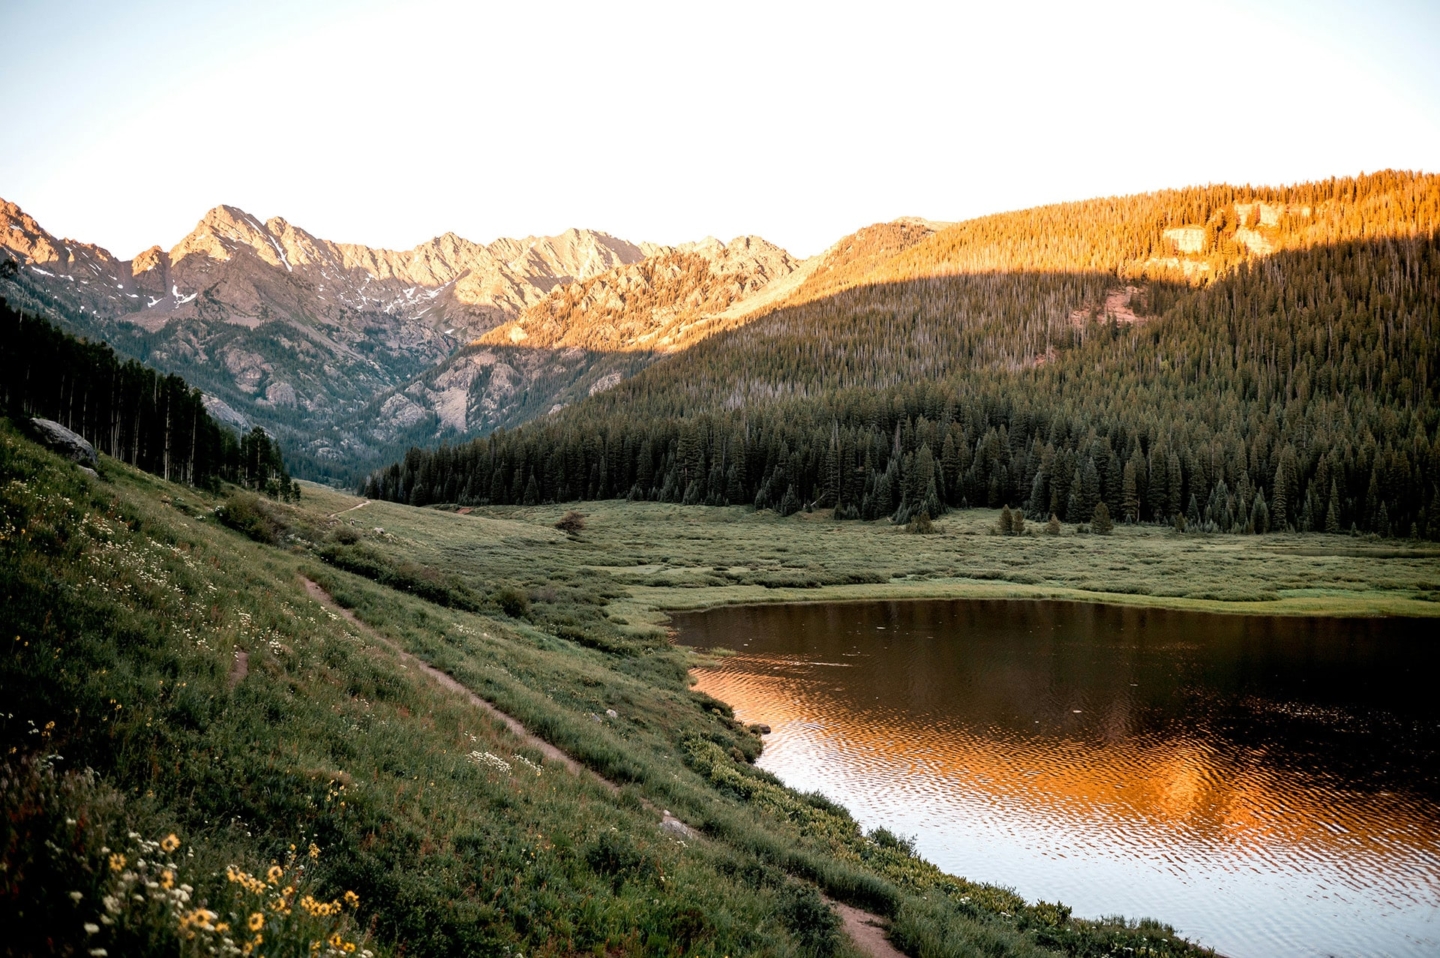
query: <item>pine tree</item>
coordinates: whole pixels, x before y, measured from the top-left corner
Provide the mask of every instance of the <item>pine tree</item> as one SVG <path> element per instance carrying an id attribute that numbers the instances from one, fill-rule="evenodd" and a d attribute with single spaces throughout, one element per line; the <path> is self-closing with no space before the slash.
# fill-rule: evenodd
<path id="1" fill-rule="evenodd" d="M 1337 534 L 1340 530 L 1340 506 L 1337 486 L 1332 479 L 1324 529 L 1325 533 Z"/>
<path id="2" fill-rule="evenodd" d="M 1257 534 L 1266 534 L 1270 530 L 1271 512 L 1267 506 L 1263 491 L 1257 491 L 1250 515 L 1250 531 Z"/>
<path id="3" fill-rule="evenodd" d="M 1102 501 L 1096 505 L 1091 522 L 1092 531 L 1101 535 L 1110 535 L 1114 525 L 1107 505 Z"/>
<path id="4" fill-rule="evenodd" d="M 801 507 L 801 503 L 793 484 L 789 484 L 780 502 L 778 510 L 779 514 L 783 517 L 787 517 L 799 511 Z"/>
<path id="5" fill-rule="evenodd" d="M 1122 515 L 1124 521 L 1130 523 L 1136 523 L 1139 517 L 1140 501 L 1137 488 L 1137 474 L 1136 463 L 1133 459 L 1125 464 L 1122 481 L 1121 499 Z"/>
<path id="6" fill-rule="evenodd" d="M 1089 522 L 1097 506 L 1101 500 L 1100 476 L 1097 467 L 1093 458 L 1087 456 L 1081 470 L 1079 483 L 1080 491 L 1078 502 L 1080 511 L 1079 522 Z"/>
<path id="7" fill-rule="evenodd" d="M 1271 517 L 1277 529 L 1283 530 L 1287 523 L 1290 498 L 1290 479 L 1286 456 L 1283 452 L 1277 464 L 1272 485 L 1272 496 Z"/>

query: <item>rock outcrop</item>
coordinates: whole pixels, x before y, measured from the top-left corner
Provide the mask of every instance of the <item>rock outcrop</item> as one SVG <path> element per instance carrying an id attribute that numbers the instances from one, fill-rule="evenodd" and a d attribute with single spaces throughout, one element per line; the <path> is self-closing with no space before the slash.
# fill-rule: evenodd
<path id="1" fill-rule="evenodd" d="M 99 461 L 92 444 L 75 432 L 55 421 L 39 418 L 34 418 L 30 420 L 33 433 L 43 444 L 60 455 L 94 471 L 99 468 Z"/>

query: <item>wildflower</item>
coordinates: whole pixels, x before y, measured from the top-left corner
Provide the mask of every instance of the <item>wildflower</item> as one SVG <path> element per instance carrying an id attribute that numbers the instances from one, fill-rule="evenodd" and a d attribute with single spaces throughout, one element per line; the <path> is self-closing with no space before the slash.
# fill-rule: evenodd
<path id="1" fill-rule="evenodd" d="M 127 860 L 125 855 L 118 853 L 112 853 L 108 860 L 110 869 L 114 872 L 119 872 L 123 870 L 127 864 Z"/>
<path id="2" fill-rule="evenodd" d="M 99 929 L 99 925 L 87 922 L 83 926 L 86 933 L 92 935 L 98 933 Z"/>
<path id="3" fill-rule="evenodd" d="M 247 924 L 250 931 L 258 931 L 264 926 L 264 917 L 263 913 L 257 911 L 250 915 Z"/>
<path id="4" fill-rule="evenodd" d="M 89 950 L 88 954 L 94 958 L 106 958 L 108 951 L 104 948 L 95 948 Z"/>
<path id="5" fill-rule="evenodd" d="M 83 897 L 82 893 L 78 891 L 71 891 L 68 896 L 72 898 L 72 900 L 78 903 Z"/>
<path id="6" fill-rule="evenodd" d="M 227 922 L 220 922 L 215 925 L 214 930 L 216 933 L 223 934 L 231 929 Z"/>
<path id="7" fill-rule="evenodd" d="M 162 871 L 159 883 L 160 887 L 167 890 L 171 889 L 174 884 L 174 873 L 167 869 Z"/>
<path id="8" fill-rule="evenodd" d="M 175 851 L 180 845 L 180 840 L 176 834 L 172 833 L 160 842 L 160 846 L 162 850 L 168 853 Z"/>
<path id="9" fill-rule="evenodd" d="M 278 865 L 272 865 L 267 874 L 267 879 L 271 885 L 278 885 L 280 880 L 283 876 L 283 869 Z"/>
<path id="10" fill-rule="evenodd" d="M 338 932 L 333 934 L 328 940 L 331 946 L 337 948 L 341 947 L 343 940 Z"/>
<path id="11" fill-rule="evenodd" d="M 344 950 L 348 953 L 352 953 L 356 950 L 356 946 L 354 942 L 346 942 L 344 945 Z"/>
<path id="12" fill-rule="evenodd" d="M 320 853 L 319 847 L 315 844 L 311 843 L 308 851 L 309 857 L 313 860 L 317 860 Z"/>
<path id="13" fill-rule="evenodd" d="M 353 908 L 358 908 L 359 896 L 352 890 L 350 891 L 346 891 L 343 897 L 346 904 L 350 905 Z"/>

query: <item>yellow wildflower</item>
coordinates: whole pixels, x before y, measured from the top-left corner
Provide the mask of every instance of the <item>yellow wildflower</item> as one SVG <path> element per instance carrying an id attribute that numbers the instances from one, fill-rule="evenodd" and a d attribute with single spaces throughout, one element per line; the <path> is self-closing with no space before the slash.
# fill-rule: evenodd
<path id="1" fill-rule="evenodd" d="M 349 905 L 353 908 L 358 908 L 359 900 L 359 896 L 352 890 L 345 892 L 344 896 L 345 903 Z"/>
<path id="2" fill-rule="evenodd" d="M 174 874 L 168 869 L 162 871 L 159 883 L 162 888 L 168 890 L 172 888 L 174 884 Z"/>
<path id="3" fill-rule="evenodd" d="M 248 928 L 252 931 L 258 931 L 264 926 L 264 917 L 263 913 L 257 911 L 250 915 L 248 921 Z"/>
<path id="4" fill-rule="evenodd" d="M 342 944 L 343 940 L 338 932 L 333 934 L 329 939 L 329 944 L 333 947 L 339 948 Z"/>
<path id="5" fill-rule="evenodd" d="M 112 871 L 117 873 L 123 870 L 127 862 L 126 856 L 118 853 L 114 853 L 109 856 L 109 866 Z"/>
<path id="6" fill-rule="evenodd" d="M 283 876 L 283 869 L 278 865 L 272 865 L 267 873 L 267 877 L 270 884 L 274 885 L 278 885 L 280 880 Z"/>
<path id="7" fill-rule="evenodd" d="M 312 860 L 318 859 L 320 852 L 319 846 L 311 842 L 308 852 L 309 856 Z"/>
<path id="8" fill-rule="evenodd" d="M 348 953 L 352 953 L 355 951 L 356 947 L 355 943 L 351 942 L 346 942 L 344 945 L 344 950 Z"/>
<path id="9" fill-rule="evenodd" d="M 160 844 L 161 849 L 168 853 L 175 851 L 181 844 L 180 840 L 176 834 L 170 833 Z"/>

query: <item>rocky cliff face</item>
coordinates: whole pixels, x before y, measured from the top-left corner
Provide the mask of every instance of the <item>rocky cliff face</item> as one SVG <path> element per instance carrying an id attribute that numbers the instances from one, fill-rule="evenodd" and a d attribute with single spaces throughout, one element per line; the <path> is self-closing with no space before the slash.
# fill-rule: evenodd
<path id="1" fill-rule="evenodd" d="M 647 258 L 551 289 L 549 294 L 511 320 L 484 334 L 432 371 L 379 400 L 357 421 L 355 430 L 373 443 L 393 442 L 410 430 L 429 429 L 426 441 L 513 425 L 557 410 L 588 395 L 607 389 L 662 357 L 743 322 L 773 301 L 772 291 L 792 288 L 804 266 L 782 249 L 758 237 L 740 237 L 726 243 L 711 239 L 675 247 L 646 245 Z"/>
<path id="2" fill-rule="evenodd" d="M 45 313 L 80 334 L 108 341 L 122 352 L 183 375 L 205 390 L 216 413 L 238 425 L 260 422 L 295 445 L 311 443 L 314 436 L 447 358 L 457 347 L 509 321 L 556 289 L 644 259 L 645 248 L 598 232 L 572 229 L 558 236 L 500 240 L 485 246 L 448 233 L 406 252 L 325 241 L 278 217 L 263 222 L 236 207 L 216 206 L 171 250 L 153 246 L 130 261 L 119 260 L 100 247 L 52 236 L 14 204 L 0 201 L 0 293 L 18 306 Z M 328 444 L 316 446 L 317 461 L 339 463 L 358 452 Z"/>

